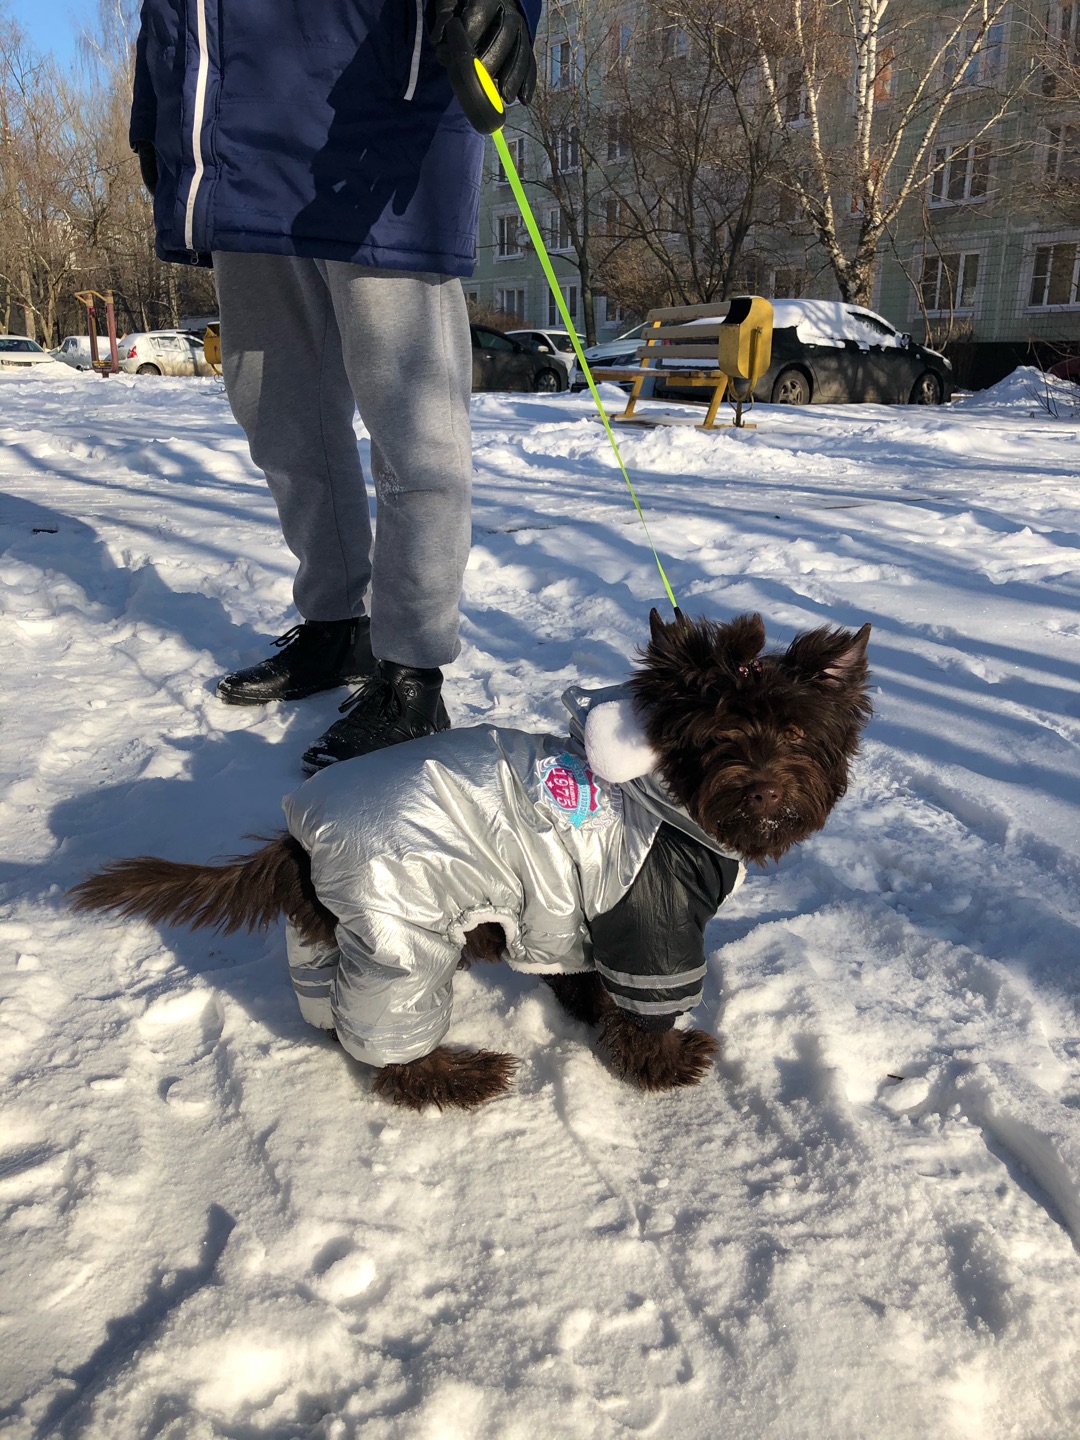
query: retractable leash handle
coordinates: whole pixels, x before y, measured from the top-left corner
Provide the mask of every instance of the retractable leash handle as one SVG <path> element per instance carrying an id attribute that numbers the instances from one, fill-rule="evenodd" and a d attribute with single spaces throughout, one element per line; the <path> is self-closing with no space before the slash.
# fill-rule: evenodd
<path id="1" fill-rule="evenodd" d="M 439 57 L 446 69 L 455 95 L 471 125 L 481 134 L 493 134 L 502 127 L 505 117 L 505 104 L 491 76 L 478 58 L 461 20 L 455 16 L 446 23 L 439 46 Z"/>
<path id="2" fill-rule="evenodd" d="M 471 123 L 480 131 L 491 135 L 527 230 L 542 266 L 560 315 L 568 331 L 575 354 L 595 403 L 620 469 L 642 524 L 668 599 L 678 620 L 682 616 L 677 601 L 649 531 L 646 519 L 625 465 L 538 225 L 522 185 L 502 129 L 505 107 L 497 87 L 484 66 L 469 45 L 469 60 L 472 70 L 463 62 L 450 71 L 450 78 L 456 95 Z M 457 38 L 451 39 L 449 24 L 446 41 L 453 46 Z M 463 40 L 468 44 L 463 27 L 457 22 Z"/>

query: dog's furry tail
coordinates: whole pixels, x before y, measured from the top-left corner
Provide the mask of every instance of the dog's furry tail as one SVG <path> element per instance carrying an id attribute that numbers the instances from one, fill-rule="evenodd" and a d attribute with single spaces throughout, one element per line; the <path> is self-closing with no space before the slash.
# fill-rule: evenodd
<path id="1" fill-rule="evenodd" d="M 273 837 L 252 836 L 268 842 L 252 854 L 232 856 L 217 865 L 180 863 L 148 855 L 113 861 L 75 886 L 68 894 L 74 911 L 114 910 L 127 917 L 142 917 L 156 923 L 182 924 L 194 928 L 211 928 L 225 934 L 266 929 L 284 913 L 307 942 L 333 943 L 336 918 L 317 898 L 311 879 L 310 860 L 302 846 L 287 831 Z"/>

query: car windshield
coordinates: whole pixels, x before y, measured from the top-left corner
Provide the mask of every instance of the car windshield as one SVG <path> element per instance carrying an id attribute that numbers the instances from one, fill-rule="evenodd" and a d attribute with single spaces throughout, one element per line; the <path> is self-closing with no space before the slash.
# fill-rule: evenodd
<path id="1" fill-rule="evenodd" d="M 549 337 L 557 349 L 562 352 L 573 352 L 573 344 L 569 334 L 561 333 L 554 333 Z"/>
<path id="2" fill-rule="evenodd" d="M 27 338 L 20 337 L 0 336 L 0 351 L 9 353 L 13 352 L 24 353 L 45 354 L 43 348 L 35 342 Z"/>

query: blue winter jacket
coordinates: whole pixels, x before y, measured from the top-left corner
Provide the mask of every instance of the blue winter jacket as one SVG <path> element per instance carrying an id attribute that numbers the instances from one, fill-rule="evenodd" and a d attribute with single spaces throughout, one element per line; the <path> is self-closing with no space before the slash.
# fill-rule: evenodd
<path id="1" fill-rule="evenodd" d="M 212 250 L 309 256 L 387 268 L 468 276 L 473 270 L 483 142 L 460 110 L 430 40 L 422 0 L 143 0 L 130 131 L 132 147 L 151 141 L 157 150 L 159 175 L 154 204 L 158 255 L 164 259 L 207 264 Z M 519 0 L 535 35 L 542 0 Z"/>

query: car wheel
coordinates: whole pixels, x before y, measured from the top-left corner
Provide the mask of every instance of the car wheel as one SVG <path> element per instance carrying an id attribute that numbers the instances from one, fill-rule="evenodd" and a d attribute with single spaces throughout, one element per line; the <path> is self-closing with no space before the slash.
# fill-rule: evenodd
<path id="1" fill-rule="evenodd" d="M 942 402 L 943 388 L 939 377 L 932 372 L 926 370 L 916 381 L 909 398 L 909 404 L 926 405 L 937 405 Z"/>
<path id="2" fill-rule="evenodd" d="M 789 367 L 781 372 L 774 383 L 771 394 L 771 403 L 780 404 L 805 405 L 810 402 L 810 383 L 803 372 L 793 367 Z"/>
<path id="3" fill-rule="evenodd" d="M 542 370 L 535 375 L 533 381 L 533 392 L 552 393 L 557 392 L 561 389 L 559 375 L 553 370 L 549 368 Z"/>
<path id="4" fill-rule="evenodd" d="M 150 363 L 146 363 L 138 366 L 135 373 L 139 375 L 161 375 L 161 370 L 155 365 Z"/>

